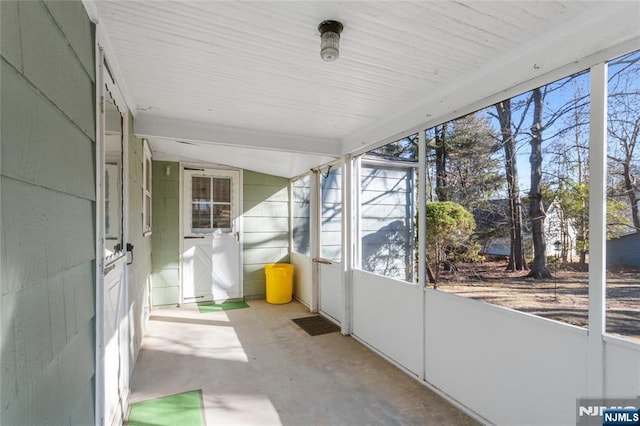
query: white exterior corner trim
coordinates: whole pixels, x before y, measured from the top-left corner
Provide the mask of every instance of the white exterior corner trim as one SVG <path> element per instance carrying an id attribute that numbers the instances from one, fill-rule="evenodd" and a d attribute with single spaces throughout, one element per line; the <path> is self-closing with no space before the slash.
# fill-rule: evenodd
<path id="1" fill-rule="evenodd" d="M 96 4 L 96 0 L 81 0 L 87 14 L 90 20 L 95 26 L 95 34 L 96 46 L 101 48 L 105 51 L 105 55 L 109 60 L 109 64 L 110 70 L 121 92 L 129 112 L 135 117 L 137 112 L 137 108 L 132 94 L 128 87 L 109 37 L 106 31 L 100 23 L 100 16 Z"/>

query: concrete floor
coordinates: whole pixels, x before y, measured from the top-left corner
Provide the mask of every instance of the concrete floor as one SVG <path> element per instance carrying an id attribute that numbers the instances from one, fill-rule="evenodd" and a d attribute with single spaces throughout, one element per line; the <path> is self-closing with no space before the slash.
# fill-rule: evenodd
<path id="1" fill-rule="evenodd" d="M 207 425 L 388 425 L 463 425 L 476 424 L 472 419 L 356 341 L 337 332 L 311 337 L 290 320 L 309 315 L 308 309 L 296 302 L 284 305 L 270 305 L 263 301 L 249 301 L 250 308 L 202 314 L 193 306 L 153 310 L 131 383 L 130 403 L 202 388 Z"/>

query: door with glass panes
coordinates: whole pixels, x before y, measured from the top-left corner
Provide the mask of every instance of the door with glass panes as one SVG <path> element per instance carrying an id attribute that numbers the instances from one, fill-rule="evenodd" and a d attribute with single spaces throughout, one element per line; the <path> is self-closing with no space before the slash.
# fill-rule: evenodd
<path id="1" fill-rule="evenodd" d="M 126 412 L 129 389 L 129 337 L 127 263 L 127 252 L 133 250 L 133 246 L 127 242 L 128 228 L 128 171 L 126 154 L 128 150 L 128 114 L 119 89 L 110 73 L 108 63 L 101 48 L 97 80 L 101 89 L 98 126 L 97 163 L 98 172 L 97 199 L 98 245 L 103 254 L 98 266 L 96 324 L 96 388 L 101 390 L 95 394 L 98 419 L 103 419 L 104 424 L 117 424 L 121 422 Z"/>
<path id="2" fill-rule="evenodd" d="M 182 268 L 182 303 L 209 301 L 219 301 L 242 298 L 240 251 L 241 247 L 240 236 L 241 232 L 240 213 L 240 176 L 238 171 L 232 170 L 197 169 L 185 168 L 183 175 L 183 221 Z"/>

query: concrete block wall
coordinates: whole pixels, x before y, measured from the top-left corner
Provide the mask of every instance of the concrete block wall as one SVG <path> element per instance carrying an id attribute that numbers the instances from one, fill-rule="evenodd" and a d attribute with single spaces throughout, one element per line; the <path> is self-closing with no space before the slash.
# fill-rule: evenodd
<path id="1" fill-rule="evenodd" d="M 80 1 L 33 1 L 25 2 L 1 1 L 0 6 L 1 169 L 0 173 L 1 233 L 0 279 L 1 299 L 1 357 L 0 424 L 5 425 L 46 424 L 94 424 L 95 320 L 95 115 L 94 30 Z"/>
<path id="2" fill-rule="evenodd" d="M 264 265 L 268 263 L 289 262 L 289 195 L 288 190 L 289 180 L 246 170 L 243 173 L 243 264 L 244 294 L 245 298 L 264 298 L 266 294 L 266 284 L 264 270 Z"/>
<path id="3" fill-rule="evenodd" d="M 143 202 L 144 190 L 143 171 L 144 155 L 143 140 L 136 138 L 133 134 L 133 125 L 130 125 L 128 143 L 129 175 L 129 229 L 128 241 L 134 246 L 132 261 L 128 266 L 128 289 L 129 315 L 131 327 L 130 332 L 130 357 L 129 364 L 133 369 L 141 344 L 145 325 L 150 309 L 151 273 L 152 267 L 151 263 L 152 238 L 151 234 L 143 235 Z M 133 117 L 129 116 L 129 122 L 133 124 Z"/>
<path id="4" fill-rule="evenodd" d="M 176 304 L 180 303 L 180 281 L 179 276 L 180 262 L 179 243 L 180 225 L 179 221 L 180 171 L 179 162 L 153 161 L 152 226 L 153 233 L 151 238 L 152 247 L 152 302 L 154 306 Z M 165 173 L 169 167 L 169 174 Z"/>

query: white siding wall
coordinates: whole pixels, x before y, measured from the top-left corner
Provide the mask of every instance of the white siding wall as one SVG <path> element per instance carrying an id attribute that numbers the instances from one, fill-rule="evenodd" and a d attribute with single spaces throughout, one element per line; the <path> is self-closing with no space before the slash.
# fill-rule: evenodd
<path id="1" fill-rule="evenodd" d="M 361 169 L 361 229 L 362 255 L 361 266 L 363 270 L 407 281 L 413 281 L 414 242 L 413 231 L 415 219 L 413 177 L 413 168 L 391 168 L 363 165 Z"/>
<path id="2" fill-rule="evenodd" d="M 320 256 L 327 259 L 337 262 L 341 262 L 342 258 L 341 248 L 342 238 L 342 197 L 341 184 L 342 176 L 340 168 L 330 170 L 323 175 L 321 180 L 322 184 L 321 197 L 321 229 L 322 233 L 321 238 L 322 243 Z"/>

